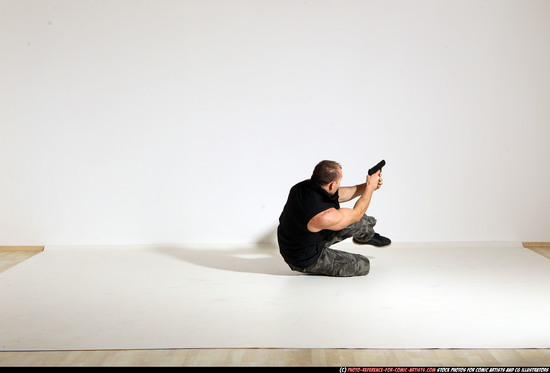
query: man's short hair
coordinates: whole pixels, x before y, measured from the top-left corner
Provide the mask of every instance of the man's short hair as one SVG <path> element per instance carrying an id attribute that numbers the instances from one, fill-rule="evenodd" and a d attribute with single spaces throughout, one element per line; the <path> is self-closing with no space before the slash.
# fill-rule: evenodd
<path id="1" fill-rule="evenodd" d="M 311 177 L 311 179 L 317 182 L 322 186 L 324 186 L 338 179 L 339 174 L 338 170 L 342 168 L 340 164 L 334 161 L 324 160 L 319 163 L 316 166 Z"/>

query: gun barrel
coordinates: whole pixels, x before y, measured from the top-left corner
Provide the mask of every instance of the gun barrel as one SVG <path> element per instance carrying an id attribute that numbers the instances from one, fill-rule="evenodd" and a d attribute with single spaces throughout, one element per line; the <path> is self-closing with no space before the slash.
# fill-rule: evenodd
<path id="1" fill-rule="evenodd" d="M 376 165 L 370 169 L 369 168 L 368 174 L 371 175 L 379 171 L 386 164 L 385 160 L 382 160 Z"/>

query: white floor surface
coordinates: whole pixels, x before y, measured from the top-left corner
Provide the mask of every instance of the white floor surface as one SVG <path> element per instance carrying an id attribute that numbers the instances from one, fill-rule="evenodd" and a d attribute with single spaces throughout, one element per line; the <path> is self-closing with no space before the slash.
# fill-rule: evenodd
<path id="1" fill-rule="evenodd" d="M 303 275 L 289 270 L 274 247 L 264 246 L 221 247 L 179 246 L 46 247 L 45 251 L 0 274 L 0 350 L 166 349 L 171 348 L 550 348 L 550 260 L 522 247 L 520 243 L 395 243 L 387 248 L 357 246 L 347 242 L 337 245 L 338 249 L 362 253 L 371 260 L 371 273 L 366 277 L 336 278 Z"/>

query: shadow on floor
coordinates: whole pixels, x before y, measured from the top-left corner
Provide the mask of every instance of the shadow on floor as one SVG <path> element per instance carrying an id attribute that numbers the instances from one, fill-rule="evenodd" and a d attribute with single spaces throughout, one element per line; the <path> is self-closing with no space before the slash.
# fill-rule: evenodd
<path id="1" fill-rule="evenodd" d="M 228 247 L 227 249 L 221 248 L 211 248 L 198 246 L 194 247 L 176 246 L 162 246 L 152 249 L 157 252 L 184 261 L 206 267 L 230 271 L 275 275 L 286 276 L 298 276 L 300 273 L 292 271 L 284 261 L 279 252 L 277 247 L 271 244 L 262 243 L 248 247 L 244 246 L 241 248 Z"/>

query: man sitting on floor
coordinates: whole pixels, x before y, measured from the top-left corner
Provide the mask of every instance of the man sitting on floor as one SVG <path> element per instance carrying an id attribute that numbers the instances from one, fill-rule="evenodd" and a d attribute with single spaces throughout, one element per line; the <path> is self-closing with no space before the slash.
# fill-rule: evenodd
<path id="1" fill-rule="evenodd" d="M 381 170 L 367 177 L 365 184 L 349 187 L 341 187 L 340 183 L 343 177 L 342 168 L 337 162 L 324 160 L 316 166 L 310 179 L 301 182 L 292 187 L 280 218 L 277 235 L 281 255 L 292 270 L 313 274 L 344 277 L 367 275 L 370 269 L 369 259 L 362 255 L 332 249 L 329 247 L 349 237 L 353 237 L 353 243 L 372 245 L 379 247 L 386 246 L 392 242 L 376 233 L 373 228 L 376 223 L 376 218 L 365 215 L 373 194 L 382 186 Z M 349 201 L 359 197 L 353 208 L 340 208 L 340 203 Z"/>

